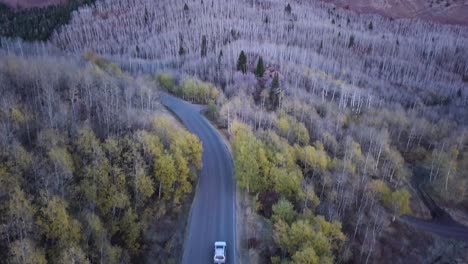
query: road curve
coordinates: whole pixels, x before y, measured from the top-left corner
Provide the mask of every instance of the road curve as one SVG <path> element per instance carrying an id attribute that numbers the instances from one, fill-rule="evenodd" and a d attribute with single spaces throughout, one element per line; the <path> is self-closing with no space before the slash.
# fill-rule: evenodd
<path id="1" fill-rule="evenodd" d="M 229 150 L 216 130 L 200 112 L 201 108 L 169 95 L 163 95 L 161 100 L 165 106 L 177 116 L 188 129 L 199 138 L 203 146 L 203 153 L 202 157 L 203 165 L 190 214 L 182 258 L 182 263 L 201 264 L 213 263 L 214 241 L 227 241 L 227 264 L 236 263 L 236 252 L 235 191 L 235 185 L 233 177 L 233 164 Z"/>
<path id="2" fill-rule="evenodd" d="M 412 184 L 415 188 L 418 195 L 431 213 L 432 219 L 421 219 L 410 216 L 402 216 L 400 219 L 404 222 L 424 231 L 436 234 L 440 236 L 461 240 L 468 241 L 468 228 L 454 220 L 447 212 L 437 205 L 430 195 L 424 191 L 423 187 L 426 183 L 425 181 L 428 171 L 421 167 L 413 167 L 413 173 Z"/>
<path id="3" fill-rule="evenodd" d="M 432 219 L 430 220 L 419 219 L 415 217 L 408 216 L 404 216 L 400 219 L 406 223 L 412 225 L 421 230 L 439 235 L 440 236 L 459 240 L 468 241 L 468 228 L 464 226 L 457 223 L 447 223 Z"/>

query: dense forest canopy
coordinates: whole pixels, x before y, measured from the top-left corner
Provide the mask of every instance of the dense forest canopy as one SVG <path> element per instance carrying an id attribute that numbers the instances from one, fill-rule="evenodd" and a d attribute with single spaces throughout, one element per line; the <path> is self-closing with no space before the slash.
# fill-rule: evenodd
<path id="1" fill-rule="evenodd" d="M 468 31 L 466 27 L 441 25 L 415 20 L 392 20 L 373 15 L 357 15 L 326 4 L 307 1 L 295 1 L 287 4 L 281 1 L 158 1 L 119 1 L 99 1 L 94 7 L 81 9 L 74 16 L 70 24 L 60 28 L 52 39 L 57 46 L 69 51 L 80 51 L 91 48 L 103 54 L 134 74 L 161 72 L 155 79 L 167 90 L 196 102 L 206 97 L 195 96 L 193 90 L 186 88 L 183 75 L 187 73 L 215 83 L 223 92 L 209 108 L 209 115 L 230 133 L 233 148 L 238 185 L 256 197 L 262 216 L 277 219 L 271 208 L 280 200 L 285 208 L 289 202 L 299 216 L 274 226 L 274 235 L 293 227 L 296 220 L 303 225 L 308 211 L 318 212 L 330 221 L 341 221 L 348 241 L 335 247 L 335 261 L 373 262 L 385 244 L 386 231 L 393 217 L 416 210 L 415 214 L 423 214 L 418 204 L 413 202 L 418 197 L 411 183 L 416 177 L 426 183 L 425 188 L 444 204 L 454 204 L 459 208 L 466 208 L 468 200 L 468 181 L 464 172 L 468 157 L 467 138 L 468 112 Z M 280 239 L 274 239 L 279 252 L 263 249 L 263 256 L 301 262 L 303 257 L 317 252 L 318 248 L 291 248 Z M 429 261 L 433 255 L 412 256 L 414 262 Z M 438 247 L 432 254 L 444 254 L 446 248 Z M 403 258 L 406 253 L 394 252 L 394 259 Z M 248 126 L 238 130 L 238 122 Z"/>
<path id="2" fill-rule="evenodd" d="M 0 91 L 2 95 L 0 102 L 0 174 L 1 224 L 0 257 L 10 263 L 124 263 L 135 262 L 148 254 L 157 254 L 161 260 L 179 259 L 180 248 L 167 248 L 166 243 L 178 247 L 183 229 L 177 226 L 166 225 L 159 227 L 167 217 L 177 217 L 180 212 L 181 203 L 192 191 L 197 172 L 201 167 L 201 145 L 196 137 L 186 131 L 164 112 L 158 101 L 158 92 L 144 80 L 136 80 L 121 73 L 118 68 L 93 54 L 86 54 L 84 58 L 47 56 L 43 57 L 30 56 L 0 55 Z M 151 228 L 167 230 L 159 235 L 163 240 L 152 245 L 145 234 Z"/>
<path id="3" fill-rule="evenodd" d="M 95 2 L 95 0 L 71 0 L 64 4 L 41 7 L 36 7 L 25 9 L 16 10 L 0 2 L 0 36 L 15 38 L 17 37 L 29 41 L 39 40 L 43 41 L 48 40 L 56 28 L 69 22 L 72 12 L 76 10 L 81 6 L 91 4 Z"/>

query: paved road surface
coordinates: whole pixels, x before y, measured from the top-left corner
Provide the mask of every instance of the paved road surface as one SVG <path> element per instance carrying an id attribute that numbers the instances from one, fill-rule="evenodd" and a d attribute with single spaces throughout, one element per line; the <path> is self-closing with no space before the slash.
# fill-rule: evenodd
<path id="1" fill-rule="evenodd" d="M 428 172 L 424 169 L 419 167 L 413 169 L 414 177 L 413 175 L 412 184 L 416 189 L 418 194 L 428 209 L 431 213 L 432 219 L 421 219 L 410 216 L 405 216 L 401 217 L 402 221 L 412 225 L 422 230 L 436 234 L 445 237 L 468 241 L 468 228 L 454 220 L 447 212 L 437 205 L 433 199 L 424 191 L 423 187 L 426 183 L 425 180 L 425 176 Z"/>
<path id="2" fill-rule="evenodd" d="M 162 102 L 182 121 L 185 126 L 201 140 L 203 147 L 203 166 L 192 206 L 182 260 L 183 264 L 204 264 L 213 263 L 215 241 L 227 241 L 227 263 L 236 264 L 235 198 L 235 186 L 233 178 L 233 166 L 230 154 L 220 135 L 200 113 L 201 108 L 176 98 L 169 95 L 162 95 Z"/>

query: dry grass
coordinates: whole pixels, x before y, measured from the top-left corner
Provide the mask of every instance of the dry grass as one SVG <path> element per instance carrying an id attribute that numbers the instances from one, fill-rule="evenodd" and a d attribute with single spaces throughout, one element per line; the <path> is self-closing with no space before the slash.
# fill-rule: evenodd
<path id="1" fill-rule="evenodd" d="M 25 9 L 29 8 L 38 7 L 43 7 L 47 6 L 54 5 L 64 4 L 68 2 L 68 0 L 0 0 L 0 3 L 2 3 L 13 8 L 18 9 L 25 8 Z"/>

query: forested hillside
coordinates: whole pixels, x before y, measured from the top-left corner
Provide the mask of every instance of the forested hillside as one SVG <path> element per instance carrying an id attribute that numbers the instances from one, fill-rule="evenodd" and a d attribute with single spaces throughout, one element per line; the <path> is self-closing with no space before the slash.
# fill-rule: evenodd
<path id="1" fill-rule="evenodd" d="M 49 38 L 56 28 L 67 23 L 70 19 L 71 13 L 81 6 L 93 3 L 96 0 L 71 0 L 68 2 L 63 4 L 40 7 L 35 7 L 27 9 L 23 9 L 17 10 L 12 7 L 8 7 L 6 4 L 0 3 L 0 36 L 13 38 L 17 37 L 27 41 L 42 40 L 42 41 L 50 39 Z"/>
<path id="2" fill-rule="evenodd" d="M 0 257 L 3 263 L 140 263 L 149 258 L 151 263 L 168 263 L 179 259 L 183 241 L 184 226 L 196 173 L 201 167 L 201 145 L 196 137 L 189 133 L 164 111 L 158 100 L 158 92 L 143 79 L 134 79 L 121 72 L 118 67 L 91 53 L 85 54 L 83 58 L 72 56 L 55 56 L 42 50 L 42 55 L 18 55 L 2 50 L 0 57 L 0 190 Z"/>
<path id="3" fill-rule="evenodd" d="M 180 256 L 183 230 L 174 224 L 184 217 L 184 208 L 200 165 L 201 146 L 197 139 L 163 114 L 156 91 L 160 88 L 187 100 L 208 105 L 206 114 L 228 137 L 232 145 L 236 181 L 249 203 L 255 223 L 240 222 L 246 229 L 240 245 L 253 263 L 399 263 L 468 262 L 466 243 L 427 234 L 401 221 L 403 215 L 431 218 L 416 190 L 419 186 L 461 221 L 468 218 L 468 28 L 406 19 L 395 20 L 373 15 L 360 15 L 317 1 L 296 0 L 288 3 L 280 0 L 173 0 L 102 0 L 72 13 L 70 22 L 54 31 L 50 42 L 34 45 L 0 39 L 0 141 L 1 257 L 13 263 L 42 262 L 62 263 L 66 262 L 115 263 L 140 262 L 150 255 L 163 262 L 177 261 Z M 8 15 L 0 15 L 7 25 L 1 35 L 20 36 L 26 39 L 46 39 L 54 26 L 68 20 L 69 9 L 64 16 L 38 29 L 30 27 Z"/>
<path id="4" fill-rule="evenodd" d="M 467 81 L 466 48 L 468 34 L 466 28 L 430 24 L 419 21 L 403 20 L 392 21 L 378 16 L 356 16 L 328 5 L 296 1 L 287 10 L 283 1 L 233 1 L 229 0 L 208 2 L 162 1 L 155 3 L 151 1 L 138 0 L 134 1 L 120 1 L 118 5 L 111 1 L 99 1 L 94 8 L 85 8 L 76 13 L 70 24 L 61 28 L 53 38 L 53 42 L 67 50 L 78 51 L 90 48 L 100 53 L 117 55 L 127 67 L 135 71 L 152 71 L 165 67 L 181 66 L 184 70 L 209 79 L 218 78 L 220 82 L 232 81 L 233 77 L 230 73 L 241 50 L 252 56 L 262 56 L 273 66 L 279 66 L 284 79 L 295 88 L 306 88 L 324 83 L 325 91 L 332 92 L 338 85 L 349 102 L 353 96 L 362 102 L 370 94 L 369 87 L 375 93 L 385 95 L 387 99 L 393 98 L 406 106 L 411 106 L 412 101 L 424 103 L 434 101 L 433 97 L 419 98 L 424 90 L 443 99 L 456 94 Z M 397 96 L 390 91 L 398 91 Z"/>
<path id="5" fill-rule="evenodd" d="M 449 262 L 463 254 L 463 243 L 440 240 L 411 231 L 397 220 L 402 213 L 427 217 L 411 181 L 421 177 L 425 188 L 443 205 L 466 212 L 468 205 L 468 180 L 465 172 L 468 161 L 468 49 L 468 31 L 466 27 L 441 25 L 415 20 L 392 20 L 373 15 L 358 15 L 326 4 L 309 1 L 206 1 L 169 1 L 123 0 L 118 2 L 107 0 L 73 14 L 71 23 L 59 29 L 53 36 L 53 43 L 67 51 L 96 50 L 134 74 L 148 73 L 168 91 L 196 102 L 210 102 L 208 114 L 222 128 L 226 128 L 232 142 L 238 185 L 253 196 L 259 212 L 271 226 L 274 243 L 273 247 L 255 232 L 249 234 L 257 246 L 262 261 L 291 260 L 296 263 L 323 263 L 337 261 L 361 263 L 384 262 L 430 262 L 440 256 Z M 185 74 L 194 75 L 219 87 L 221 96 L 211 98 L 208 84 L 186 82 Z M 395 236 L 410 246 L 402 248 L 395 240 Z"/>

